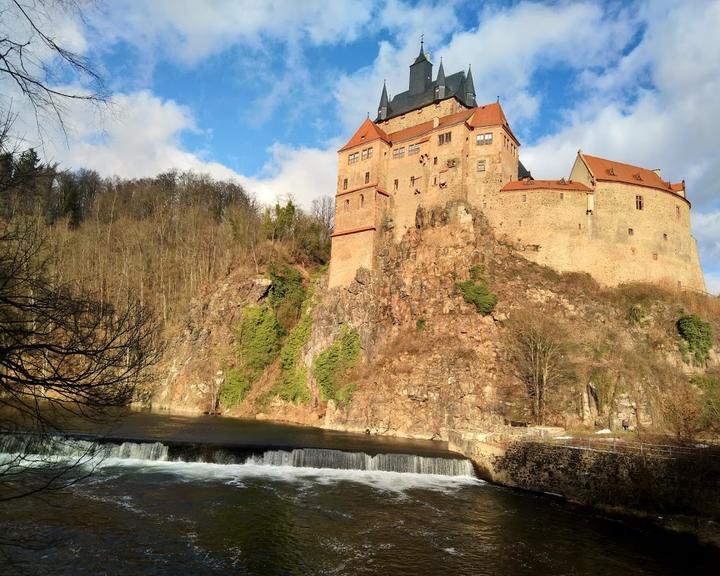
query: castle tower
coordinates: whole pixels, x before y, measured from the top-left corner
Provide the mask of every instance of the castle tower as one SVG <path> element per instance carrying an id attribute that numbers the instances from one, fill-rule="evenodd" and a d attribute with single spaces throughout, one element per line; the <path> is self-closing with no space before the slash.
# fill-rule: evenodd
<path id="1" fill-rule="evenodd" d="M 335 221 L 329 276 L 329 287 L 350 285 L 359 267 L 374 270 L 377 266 L 378 247 L 384 234 L 389 241 L 398 241 L 409 230 L 423 224 L 425 215 L 430 223 L 434 209 L 444 207 L 453 201 L 478 200 L 476 182 L 479 176 L 492 175 L 491 184 L 495 191 L 518 174 L 517 143 L 498 102 L 477 108 L 472 74 L 461 71 L 448 75 L 441 60 L 436 80 L 432 81 L 432 65 L 421 42 L 420 52 L 411 65 L 407 90 L 389 99 L 387 85 L 383 85 L 376 120 L 366 119 L 347 143 L 338 152 L 338 172 Z M 482 174 L 478 174 L 476 158 L 485 160 Z"/>

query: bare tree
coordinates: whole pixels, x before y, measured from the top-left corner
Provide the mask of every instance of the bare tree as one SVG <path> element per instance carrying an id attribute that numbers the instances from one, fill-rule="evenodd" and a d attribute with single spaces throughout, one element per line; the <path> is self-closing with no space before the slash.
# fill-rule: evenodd
<path id="1" fill-rule="evenodd" d="M 549 394 L 569 379 L 570 372 L 564 333 L 558 324 L 540 314 L 526 313 L 515 319 L 511 325 L 508 351 L 515 376 L 522 382 L 532 402 L 532 411 L 535 422 L 541 425 L 545 423 L 547 401 Z"/>
<path id="2" fill-rule="evenodd" d="M 61 430 L 63 417 L 73 415 L 100 421 L 114 409 L 126 406 L 135 398 L 147 376 L 147 370 L 157 359 L 159 352 L 155 339 L 157 330 L 154 318 L 137 302 L 129 299 L 123 307 L 114 306 L 55 282 L 50 271 L 50 253 L 38 226 L 25 220 L 1 223 L 0 228 L 0 432 L 14 432 L 20 429 L 32 432 L 51 432 Z M 36 476 L 18 473 L 28 456 L 22 450 L 15 459 L 0 465 L 0 500 L 19 497 L 64 485 L 74 464 L 44 471 Z"/>
<path id="3" fill-rule="evenodd" d="M 58 43 L 52 29 L 53 17 L 62 13 L 69 14 L 79 19 L 83 18 L 79 3 L 74 0 L 0 0 L 0 20 L 10 24 L 9 28 L 0 27 L 0 75 L 9 79 L 32 109 L 39 134 L 42 138 L 45 120 L 51 116 L 65 132 L 65 115 L 68 102 L 77 100 L 98 104 L 107 102 L 107 95 L 102 78 L 94 68 L 88 58 Z M 66 89 L 68 75 L 76 80 L 82 89 Z M 11 103 L 0 100 L 0 113 L 9 114 Z"/>

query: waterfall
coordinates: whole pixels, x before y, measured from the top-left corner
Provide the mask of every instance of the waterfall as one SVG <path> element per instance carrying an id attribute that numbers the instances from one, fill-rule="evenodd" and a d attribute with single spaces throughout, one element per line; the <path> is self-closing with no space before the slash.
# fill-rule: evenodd
<path id="1" fill-rule="evenodd" d="M 290 451 L 280 450 L 267 450 L 259 457 L 250 457 L 246 462 L 260 465 L 285 466 L 304 468 L 323 468 L 349 470 L 380 471 L 427 474 L 450 476 L 474 476 L 473 468 L 469 460 L 460 458 L 442 457 L 430 457 L 406 454 L 384 454 L 370 455 L 363 453 L 326 449 L 304 448 Z"/>
<path id="2" fill-rule="evenodd" d="M 71 458 L 94 457 L 105 459 L 182 462 L 195 462 L 303 468 L 391 472 L 449 476 L 475 477 L 470 460 L 451 456 L 425 456 L 395 453 L 383 453 L 372 455 L 364 453 L 321 448 L 267 449 L 172 442 L 149 442 L 117 439 L 31 434 L 0 434 L 0 455 L 30 455 L 67 457 Z"/>

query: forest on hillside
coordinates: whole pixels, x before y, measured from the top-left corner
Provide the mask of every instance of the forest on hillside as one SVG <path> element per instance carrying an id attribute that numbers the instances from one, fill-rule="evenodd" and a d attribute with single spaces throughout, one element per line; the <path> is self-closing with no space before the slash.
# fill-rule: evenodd
<path id="1" fill-rule="evenodd" d="M 206 287 L 235 268 L 247 267 L 249 274 L 260 274 L 270 263 L 295 265 L 308 270 L 328 262 L 334 205 L 331 198 L 323 197 L 315 201 L 310 212 L 301 210 L 290 198 L 269 208 L 262 205 L 237 182 L 216 180 L 204 174 L 174 171 L 139 179 L 104 178 L 90 170 L 70 171 L 42 163 L 34 149 L 18 152 L 4 150 L 0 155 L 0 223 L 6 235 L 20 226 L 31 229 L 41 241 L 52 271 L 51 281 L 117 306 L 132 300 L 155 314 L 162 328 L 170 328 L 184 316 L 192 299 Z"/>

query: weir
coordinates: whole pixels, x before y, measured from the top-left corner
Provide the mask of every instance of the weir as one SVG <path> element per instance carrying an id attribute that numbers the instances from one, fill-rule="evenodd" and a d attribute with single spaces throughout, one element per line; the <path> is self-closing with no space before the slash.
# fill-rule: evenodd
<path id="1" fill-rule="evenodd" d="M 19 455 L 49 457 L 84 458 L 91 459 L 184 462 L 325 469 L 392 472 L 448 476 L 475 477 L 472 464 L 468 459 L 452 456 L 425 456 L 397 453 L 380 453 L 372 455 L 366 453 L 320 448 L 265 449 L 257 446 L 224 446 L 176 442 L 148 442 L 133 440 L 19 433 L 0 435 L 0 455 L 15 457 Z"/>

